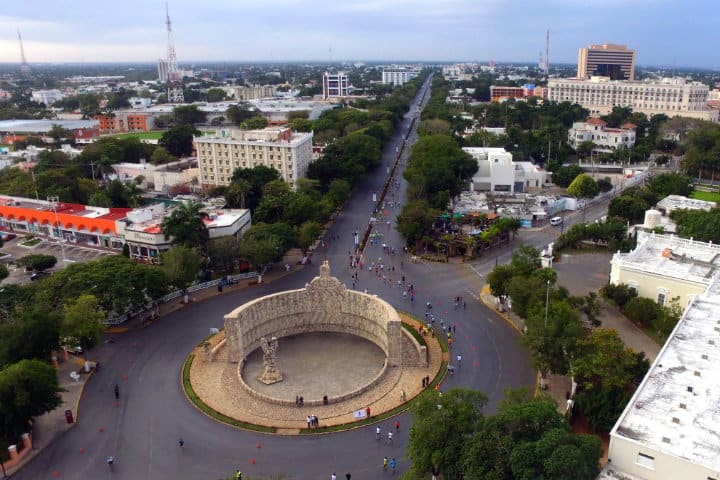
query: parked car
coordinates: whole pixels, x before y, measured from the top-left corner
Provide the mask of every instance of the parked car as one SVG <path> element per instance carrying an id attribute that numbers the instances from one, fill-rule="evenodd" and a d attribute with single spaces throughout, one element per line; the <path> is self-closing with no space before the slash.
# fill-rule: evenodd
<path id="1" fill-rule="evenodd" d="M 50 273 L 45 271 L 34 272 L 30 277 L 30 280 L 33 281 L 46 277 L 50 275 Z"/>
<path id="2" fill-rule="evenodd" d="M 16 238 L 16 234 L 12 233 L 4 232 L 0 232 L 0 239 L 3 241 L 8 241 L 13 239 Z"/>

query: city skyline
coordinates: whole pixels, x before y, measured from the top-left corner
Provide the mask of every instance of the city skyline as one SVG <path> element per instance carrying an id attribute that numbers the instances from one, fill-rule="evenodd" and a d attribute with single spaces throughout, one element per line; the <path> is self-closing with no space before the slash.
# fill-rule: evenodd
<path id="1" fill-rule="evenodd" d="M 188 0 L 173 0 L 169 5 L 179 63 L 203 61 L 258 61 L 281 62 L 304 61 L 462 61 L 537 62 L 545 47 L 545 31 L 550 30 L 550 63 L 575 64 L 579 48 L 598 43 L 624 44 L 637 51 L 637 65 L 720 68 L 720 55 L 711 47 L 720 41 L 720 35 L 714 27 L 713 0 L 691 0 L 681 5 L 671 0 L 590 0 L 582 3 L 566 0 L 550 0 L 540 7 L 524 0 L 364 0 L 346 0 L 337 4 L 291 0 L 247 0 L 240 4 L 227 0 L 218 0 L 197 10 L 197 4 Z M 105 5 L 100 10 L 86 0 L 74 0 L 72 7 L 47 0 L 32 0 L 14 6 L 13 15 L 0 15 L 0 62 L 19 63 L 20 54 L 16 31 L 22 32 L 26 57 L 30 63 L 97 62 L 152 62 L 166 56 L 165 5 L 163 1 L 146 2 L 135 0 Z"/>

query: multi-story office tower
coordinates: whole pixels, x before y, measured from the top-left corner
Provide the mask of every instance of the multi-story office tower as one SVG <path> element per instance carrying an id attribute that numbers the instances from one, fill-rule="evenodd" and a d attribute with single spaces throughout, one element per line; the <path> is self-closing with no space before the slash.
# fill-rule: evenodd
<path id="1" fill-rule="evenodd" d="M 346 73 L 342 72 L 335 73 L 325 72 L 323 76 L 323 99 L 344 97 L 349 95 L 349 79 Z"/>
<path id="2" fill-rule="evenodd" d="M 263 165 L 277 170 L 283 180 L 293 187 L 297 178 L 304 177 L 313 158 L 312 151 L 312 132 L 306 133 L 294 132 L 287 128 L 270 128 L 262 130 L 219 130 L 212 136 L 194 137 L 197 152 L 200 182 L 203 187 L 226 186 L 230 184 L 234 170 L 241 168 L 252 168 L 258 165 Z"/>
<path id="3" fill-rule="evenodd" d="M 579 79 L 550 79 L 548 83 L 549 92 L 548 97 L 549 101 L 577 103 L 590 110 L 591 115 L 604 115 L 612 111 L 612 107 L 630 107 L 635 112 L 641 112 L 647 115 L 664 114 L 670 117 L 679 116 L 696 118 L 712 121 L 717 121 L 719 111 L 711 109 L 707 106 L 709 87 L 699 82 L 688 82 L 680 78 L 668 78 L 657 81 L 612 81 L 605 77 L 594 77 L 589 80 Z"/>
<path id="4" fill-rule="evenodd" d="M 635 56 L 635 51 L 628 49 L 625 45 L 609 44 L 602 44 L 598 45 L 591 45 L 587 48 L 579 48 L 577 78 L 587 78 L 593 76 L 606 76 L 613 80 L 634 80 Z"/>

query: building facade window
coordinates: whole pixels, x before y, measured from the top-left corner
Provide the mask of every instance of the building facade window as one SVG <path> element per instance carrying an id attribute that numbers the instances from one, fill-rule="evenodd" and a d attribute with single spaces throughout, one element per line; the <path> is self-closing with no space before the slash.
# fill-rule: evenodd
<path id="1" fill-rule="evenodd" d="M 637 464 L 646 468 L 654 470 L 655 466 L 654 457 L 642 453 L 638 453 L 638 455 L 636 461 Z"/>

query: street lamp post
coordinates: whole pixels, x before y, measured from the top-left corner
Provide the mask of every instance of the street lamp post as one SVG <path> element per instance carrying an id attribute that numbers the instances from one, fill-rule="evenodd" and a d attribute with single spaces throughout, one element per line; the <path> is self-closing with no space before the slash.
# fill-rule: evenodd
<path id="1" fill-rule="evenodd" d="M 544 326 L 547 327 L 548 314 L 549 304 L 549 294 L 550 280 L 547 281 L 546 294 L 545 317 L 544 322 Z"/>
<path id="2" fill-rule="evenodd" d="M 63 236 L 61 232 L 60 225 L 58 217 L 57 208 L 59 204 L 59 196 L 51 196 L 46 198 L 48 202 L 49 202 L 54 213 L 56 226 L 58 232 L 60 243 L 63 262 L 69 262 L 65 254 L 64 245 L 64 240 Z"/>

